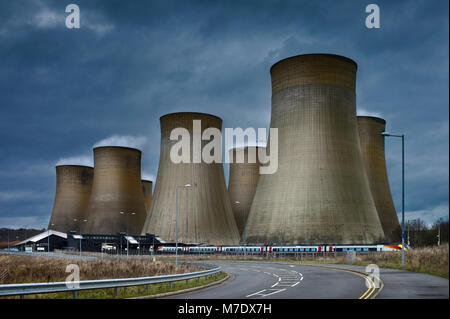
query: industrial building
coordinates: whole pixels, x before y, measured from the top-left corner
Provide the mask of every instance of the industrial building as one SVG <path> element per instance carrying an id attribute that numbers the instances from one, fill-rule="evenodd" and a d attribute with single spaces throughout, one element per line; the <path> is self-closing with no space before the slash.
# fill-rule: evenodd
<path id="1" fill-rule="evenodd" d="M 49 252 L 53 251 L 57 249 L 62 249 L 66 246 L 67 240 L 67 233 L 65 233 L 53 230 L 48 230 L 36 235 L 35 235 L 20 242 L 13 246 L 21 251 L 30 252 Z"/>
<path id="2" fill-rule="evenodd" d="M 358 127 L 361 150 L 366 172 L 368 177 L 371 191 L 383 230 L 387 241 L 392 242 L 398 242 L 401 238 L 401 229 L 392 198 L 389 185 L 386 166 L 385 153 L 384 137 L 381 133 L 385 131 L 386 121 L 382 118 L 366 116 L 358 116 Z"/>
<path id="3" fill-rule="evenodd" d="M 228 193 L 226 187 L 222 163 L 205 163 L 202 159 L 197 163 L 193 163 L 194 151 L 189 155 L 190 163 L 174 163 L 170 157 L 171 148 L 178 141 L 169 139 L 173 129 L 180 128 L 189 131 L 192 146 L 194 137 L 193 120 L 201 120 L 200 131 L 194 134 L 202 134 L 208 128 L 222 129 L 222 120 L 215 116 L 202 113 L 175 113 L 165 115 L 160 118 L 161 130 L 161 141 L 160 158 L 156 183 L 150 210 L 150 217 L 146 220 L 142 233 L 156 233 L 166 241 L 175 242 L 178 234 L 178 241 L 186 243 L 200 243 L 220 245 L 239 244 L 239 235 L 234 218 Z M 204 140 L 200 142 L 202 148 L 209 142 Z"/>
<path id="4" fill-rule="evenodd" d="M 93 167 L 73 165 L 63 165 L 61 166 L 56 166 L 56 190 L 53 208 L 48 228 L 56 230 L 64 233 L 69 231 L 78 229 L 78 226 L 74 219 L 82 219 L 86 218 L 87 208 L 89 203 L 93 180 Z"/>
<path id="5" fill-rule="evenodd" d="M 327 54 L 309 54 L 288 58 L 275 63 L 270 70 L 272 85 L 272 93 L 271 128 L 278 128 L 278 169 L 276 173 L 260 176 L 247 223 L 247 242 L 255 244 L 297 244 L 330 243 L 348 244 L 359 243 L 375 243 L 383 240 L 384 234 L 371 192 L 360 149 L 356 115 L 355 88 L 357 65 L 354 61 L 345 57 Z"/>
<path id="6" fill-rule="evenodd" d="M 94 148 L 94 176 L 91 195 L 87 211 L 87 221 L 85 225 L 80 221 L 83 232 L 93 234 L 115 234 L 121 232 L 125 232 L 133 235 L 140 234 L 146 217 L 146 212 L 141 180 L 141 151 L 133 148 L 113 146 L 107 146 Z"/>
<path id="7" fill-rule="evenodd" d="M 244 229 L 256 189 L 260 173 L 259 172 L 260 164 L 258 154 L 258 149 L 263 147 L 251 146 L 246 147 L 229 149 L 230 157 L 234 159 L 232 163 L 229 164 L 229 173 L 228 190 L 236 223 L 242 239 Z M 243 154 L 244 158 L 242 163 L 238 163 L 236 155 L 240 150 Z M 253 152 L 255 160 L 249 161 L 249 152 Z"/>
<path id="8" fill-rule="evenodd" d="M 150 254 L 160 245 L 166 242 L 159 237 L 152 234 L 138 235 L 126 235 L 125 233 L 111 234 L 79 234 L 71 232 L 67 234 L 67 242 L 64 248 L 66 250 L 79 251 L 81 243 L 81 250 L 91 252 L 102 252 L 112 254 L 127 254 L 127 249 L 129 249 L 128 253 L 133 255 Z"/>
<path id="9" fill-rule="evenodd" d="M 112 234 L 80 234 L 73 231 L 64 233 L 52 230 L 48 230 L 43 232 L 14 245 L 14 248 L 27 252 L 51 252 L 56 250 L 63 251 L 79 251 L 81 243 L 81 252 L 103 252 L 111 254 L 126 254 L 129 248 L 129 254 L 135 255 L 152 253 L 162 244 L 166 244 L 164 240 L 153 234 L 146 234 L 142 236 L 128 236 L 124 233 Z"/>

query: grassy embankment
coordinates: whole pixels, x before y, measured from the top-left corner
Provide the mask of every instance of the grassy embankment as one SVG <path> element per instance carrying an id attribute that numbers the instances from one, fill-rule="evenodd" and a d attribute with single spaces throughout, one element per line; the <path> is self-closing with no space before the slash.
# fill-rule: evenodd
<path id="1" fill-rule="evenodd" d="M 1 284 L 65 281 L 69 273 L 66 273 L 66 266 L 70 264 L 78 264 L 80 271 L 80 280 L 90 280 L 114 278 L 123 278 L 166 275 L 171 274 L 191 272 L 202 270 L 200 267 L 189 265 L 176 265 L 158 261 L 153 263 L 146 260 L 133 259 L 127 260 L 113 260 L 83 261 L 34 257 L 25 257 L 0 255 L 0 268 L 6 267 L 9 271 L 8 275 Z M 120 288 L 118 297 L 115 294 L 115 288 L 80 291 L 78 293 L 78 298 L 87 298 L 91 299 L 100 298 L 126 298 L 147 295 L 151 295 L 175 291 L 190 288 L 207 284 L 224 278 L 226 274 L 222 273 L 215 279 L 206 279 L 203 276 L 198 283 L 196 279 L 174 282 L 171 288 L 169 283 L 154 284 L 150 285 L 150 290 L 146 291 L 146 285 Z M 72 298 L 72 293 L 53 293 L 51 294 L 29 295 L 25 298 Z"/>
<path id="2" fill-rule="evenodd" d="M 440 246 L 436 246 L 420 248 L 414 248 L 405 252 L 405 267 L 401 267 L 401 252 L 379 252 L 362 255 L 357 255 L 355 262 L 350 264 L 366 266 L 364 265 L 375 264 L 382 268 L 387 268 L 400 269 L 409 271 L 429 274 L 449 279 L 449 244 L 444 244 Z M 334 256 L 333 252 L 325 256 L 318 254 L 313 258 L 309 255 L 293 257 L 272 257 L 270 258 L 253 255 L 247 255 L 245 258 L 241 255 L 186 255 L 178 259 L 183 261 L 204 260 L 236 260 L 281 262 L 285 261 L 290 262 L 318 263 L 349 264 L 345 255 Z M 159 260 L 163 260 L 167 262 L 174 258 L 170 256 L 158 256 Z"/>

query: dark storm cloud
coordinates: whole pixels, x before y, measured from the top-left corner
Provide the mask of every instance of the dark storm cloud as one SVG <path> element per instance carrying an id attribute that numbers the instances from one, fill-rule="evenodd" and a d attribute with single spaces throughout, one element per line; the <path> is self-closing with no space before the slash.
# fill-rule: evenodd
<path id="1" fill-rule="evenodd" d="M 224 120 L 224 127 L 268 127 L 270 119 L 270 66 L 279 59 L 298 54 L 316 52 L 334 53 L 350 57 L 358 63 L 357 100 L 359 112 L 382 116 L 387 120 L 389 132 L 407 134 L 407 210 L 412 218 L 419 216 L 429 221 L 448 214 L 448 1 L 440 1 L 135 1 L 110 0 L 106 1 L 14 1 L 0 0 L 0 145 L 3 155 L 0 159 L 0 226 L 46 225 L 51 211 L 55 185 L 54 165 L 59 162 L 92 163 L 92 146 L 105 139 L 109 141 L 123 137 L 130 143 L 142 137 L 143 167 L 146 176 L 156 176 L 159 156 L 159 117 L 166 113 L 178 111 L 196 111 L 216 114 Z M 400 146 L 397 140 L 389 138 L 386 142 L 391 186 L 397 209 L 400 212 Z M 379 3 L 381 11 L 381 30 L 367 29 L 364 25 L 366 4 Z M 81 11 L 81 30 L 65 29 L 65 6 L 70 3 L 79 4 Z"/>

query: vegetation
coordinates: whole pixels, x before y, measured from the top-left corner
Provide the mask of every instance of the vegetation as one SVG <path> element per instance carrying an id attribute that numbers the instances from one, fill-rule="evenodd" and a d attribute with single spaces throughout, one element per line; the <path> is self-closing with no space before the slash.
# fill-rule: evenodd
<path id="1" fill-rule="evenodd" d="M 433 225 L 429 226 L 426 225 L 425 222 L 420 219 L 415 219 L 413 220 L 409 220 L 405 225 L 406 243 L 410 242 L 410 246 L 415 248 L 420 247 L 424 247 L 436 245 L 438 240 L 438 234 L 440 234 L 440 243 L 449 243 L 449 221 L 436 221 Z"/>
<path id="2" fill-rule="evenodd" d="M 449 279 L 449 243 L 443 245 L 418 248 L 413 248 L 405 252 L 405 266 L 401 267 L 401 258 L 399 253 L 391 252 L 387 252 L 378 254 L 374 254 L 357 256 L 355 263 L 362 265 L 375 264 L 382 268 L 388 268 L 401 269 L 416 272 L 425 273 L 442 277 Z"/>
<path id="3" fill-rule="evenodd" d="M 175 266 L 174 264 L 159 262 L 152 262 L 135 259 L 83 261 L 76 260 L 36 257 L 24 257 L 18 256 L 0 255 L 0 266 L 9 269 L 9 276 L 3 280 L 2 284 L 17 283 L 48 282 L 64 281 L 69 274 L 66 271 L 66 266 L 70 264 L 77 264 L 80 269 L 80 280 L 90 280 L 116 278 L 122 278 L 146 276 L 154 276 L 198 271 L 202 269 L 198 266 L 186 265 Z"/>
<path id="4" fill-rule="evenodd" d="M 190 265 L 175 265 L 158 261 L 153 263 L 148 260 L 134 258 L 113 260 L 80 261 L 76 260 L 35 257 L 25 257 L 4 255 L 0 255 L 0 267 L 9 269 L 9 275 L 3 280 L 2 284 L 64 281 L 70 273 L 66 273 L 66 266 L 70 264 L 77 264 L 80 268 L 80 280 L 87 280 L 152 276 L 191 272 L 202 270 L 201 267 Z M 203 285 L 220 279 L 226 276 L 226 274 L 220 274 L 219 278 L 213 278 L 207 279 L 203 276 L 199 282 L 195 279 L 184 281 L 174 282 L 171 288 L 169 283 L 155 284 L 151 284 L 148 292 L 146 285 L 132 287 L 120 288 L 118 296 L 115 293 L 115 289 L 103 289 L 84 291 L 78 293 L 78 298 L 122 298 L 156 294 L 179 290 Z M 51 294 L 46 294 L 27 296 L 27 298 L 72 298 L 72 293 L 55 293 Z"/>

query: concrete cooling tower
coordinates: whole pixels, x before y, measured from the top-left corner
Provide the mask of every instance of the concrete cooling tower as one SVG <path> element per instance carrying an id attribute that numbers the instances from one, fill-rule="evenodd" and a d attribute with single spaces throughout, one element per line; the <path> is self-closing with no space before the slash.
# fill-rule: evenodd
<path id="1" fill-rule="evenodd" d="M 236 148 L 230 150 L 230 158 L 234 159 L 229 168 L 229 175 L 228 190 L 236 223 L 240 234 L 242 238 L 244 228 L 250 209 L 256 189 L 260 173 L 259 174 L 260 163 L 258 159 L 258 147 L 252 146 L 250 147 Z M 236 163 L 236 150 L 241 150 L 244 154 L 244 163 Z M 249 150 L 253 151 L 255 155 L 255 162 L 249 162 L 248 160 Z M 241 203 L 236 204 L 237 201 Z"/>
<path id="2" fill-rule="evenodd" d="M 131 148 L 110 146 L 112 147 L 100 147 L 94 148 L 94 177 L 91 196 L 89 203 L 85 233 L 96 234 L 115 234 L 119 232 L 126 232 L 127 216 L 128 213 L 128 233 L 132 235 L 140 234 L 144 222 L 146 217 L 146 213 L 141 180 L 141 151 Z M 125 214 L 119 214 L 123 211 Z"/>
<path id="3" fill-rule="evenodd" d="M 152 202 L 152 191 L 153 185 L 152 181 L 144 180 L 142 180 L 142 188 L 144 199 L 147 216 L 149 215 L 151 200 Z"/>
<path id="4" fill-rule="evenodd" d="M 157 178 L 150 211 L 150 217 L 146 221 L 142 233 L 151 233 L 156 234 L 167 242 L 175 242 L 176 236 L 176 192 L 178 188 L 178 241 L 186 243 L 201 243 L 218 245 L 239 244 L 239 235 L 233 215 L 231 205 L 226 187 L 222 163 L 208 163 L 198 159 L 193 162 L 194 139 L 202 148 L 211 141 L 199 141 L 206 128 L 216 128 L 220 132 L 222 125 L 222 120 L 216 116 L 200 113 L 173 113 L 160 117 L 161 131 L 161 140 L 160 159 Z M 178 140 L 170 140 L 171 131 L 176 128 L 184 128 L 190 135 L 190 161 L 175 164 L 170 158 L 171 147 L 178 143 Z M 198 131 L 194 132 L 193 120 L 201 120 L 201 126 L 198 126 Z M 191 187 L 185 187 L 188 183 Z"/>
<path id="5" fill-rule="evenodd" d="M 358 135 L 355 102 L 355 85 L 357 65 L 354 61 L 340 56 L 324 54 L 312 54 L 292 57 L 278 62 L 271 67 L 272 93 L 271 128 L 278 128 L 278 171 L 273 174 L 260 176 L 247 223 L 247 242 L 252 243 L 297 244 L 322 243 L 374 243 L 380 241 L 384 236 L 371 193 L 361 154 Z"/>
<path id="6" fill-rule="evenodd" d="M 401 240 L 401 229 L 392 198 L 389 185 L 386 166 L 385 155 L 384 137 L 380 134 L 385 131 L 386 121 L 377 117 L 361 116 L 357 117 L 361 150 L 370 187 L 381 224 L 387 240 L 391 242 L 397 242 Z"/>
<path id="7" fill-rule="evenodd" d="M 68 232 L 74 230 L 79 230 L 79 225 L 72 219 L 85 218 L 90 197 L 93 179 L 93 168 L 91 167 L 72 165 L 64 165 L 60 166 L 56 166 L 56 178 L 57 176 L 56 191 L 53 209 L 48 228 L 62 232 Z"/>

